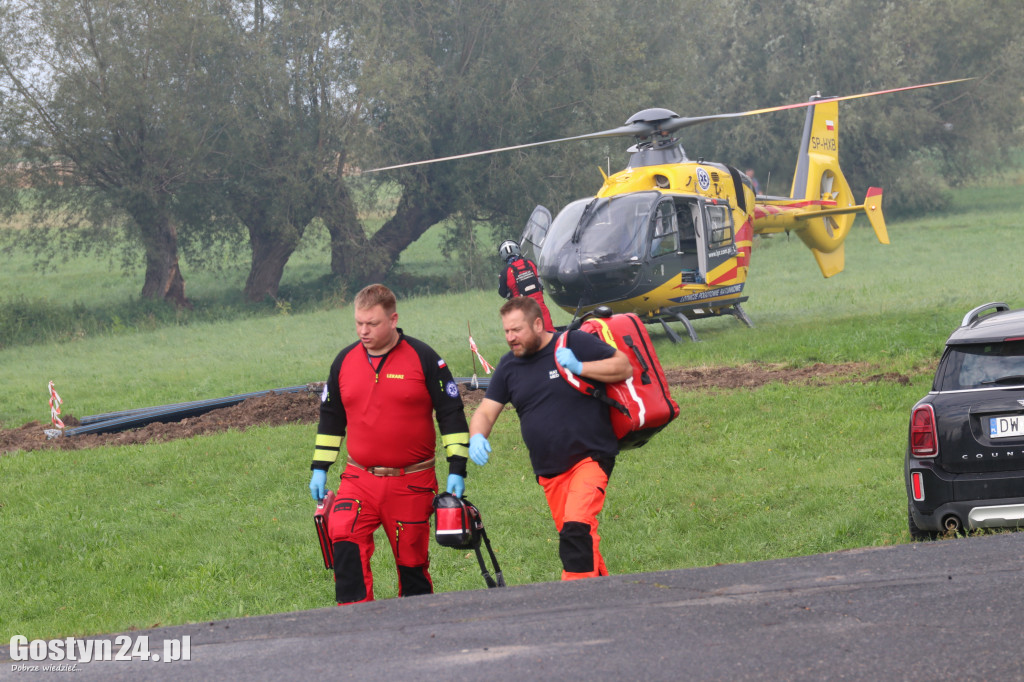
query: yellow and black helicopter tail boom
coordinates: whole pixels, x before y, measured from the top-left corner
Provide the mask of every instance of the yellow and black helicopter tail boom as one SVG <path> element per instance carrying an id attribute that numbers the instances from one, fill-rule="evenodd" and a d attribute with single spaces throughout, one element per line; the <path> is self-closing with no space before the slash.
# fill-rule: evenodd
<path id="1" fill-rule="evenodd" d="M 838 99 L 826 99 L 811 106 L 808 111 L 790 197 L 758 197 L 754 220 L 754 232 L 759 234 L 794 231 L 812 252 L 824 276 L 828 278 L 844 269 L 844 243 L 857 213 L 866 213 L 880 243 L 888 245 L 889 241 L 881 209 L 882 189 L 870 188 L 863 203 L 857 204 L 839 165 L 838 156 Z"/>

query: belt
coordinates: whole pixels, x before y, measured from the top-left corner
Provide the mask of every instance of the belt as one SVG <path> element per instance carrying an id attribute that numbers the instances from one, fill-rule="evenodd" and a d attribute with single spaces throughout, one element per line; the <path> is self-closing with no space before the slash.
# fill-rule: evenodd
<path id="1" fill-rule="evenodd" d="M 388 477 L 395 476 L 400 476 L 409 473 L 413 473 L 434 468 L 435 462 L 435 458 L 416 463 L 403 468 L 399 468 L 376 466 L 366 467 L 356 462 L 349 456 L 347 463 L 376 476 Z"/>

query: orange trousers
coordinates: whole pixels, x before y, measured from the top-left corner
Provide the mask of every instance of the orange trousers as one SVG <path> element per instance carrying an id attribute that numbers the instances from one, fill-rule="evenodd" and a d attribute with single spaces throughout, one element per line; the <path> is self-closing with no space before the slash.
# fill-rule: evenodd
<path id="1" fill-rule="evenodd" d="M 589 458 L 580 462 L 567 472 L 550 478 L 537 477 L 543 489 L 559 534 L 559 555 L 563 566 L 561 580 L 570 580 L 609 575 L 607 568 L 600 553 L 597 515 L 603 507 L 609 477 L 597 462 Z"/>

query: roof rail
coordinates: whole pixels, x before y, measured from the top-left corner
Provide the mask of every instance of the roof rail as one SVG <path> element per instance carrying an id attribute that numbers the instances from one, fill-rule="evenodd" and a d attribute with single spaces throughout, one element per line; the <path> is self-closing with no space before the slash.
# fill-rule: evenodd
<path id="1" fill-rule="evenodd" d="M 1004 312 L 1011 309 L 1006 303 L 1000 302 L 990 302 L 977 307 L 968 312 L 962 320 L 961 327 L 968 326 L 976 322 L 982 312 L 992 309 L 996 312 Z"/>

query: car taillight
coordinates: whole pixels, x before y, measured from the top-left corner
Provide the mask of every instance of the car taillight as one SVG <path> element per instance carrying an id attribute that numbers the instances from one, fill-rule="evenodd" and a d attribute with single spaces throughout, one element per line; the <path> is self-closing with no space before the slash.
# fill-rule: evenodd
<path id="1" fill-rule="evenodd" d="M 920 471 L 915 471 L 911 473 L 911 479 L 913 499 L 919 502 L 924 500 L 925 494 L 924 496 L 923 476 Z"/>
<path id="2" fill-rule="evenodd" d="M 912 455 L 916 457 L 934 457 L 938 454 L 937 441 L 937 435 L 934 412 L 931 405 L 925 404 L 915 408 L 912 414 L 910 432 L 910 446 Z"/>

